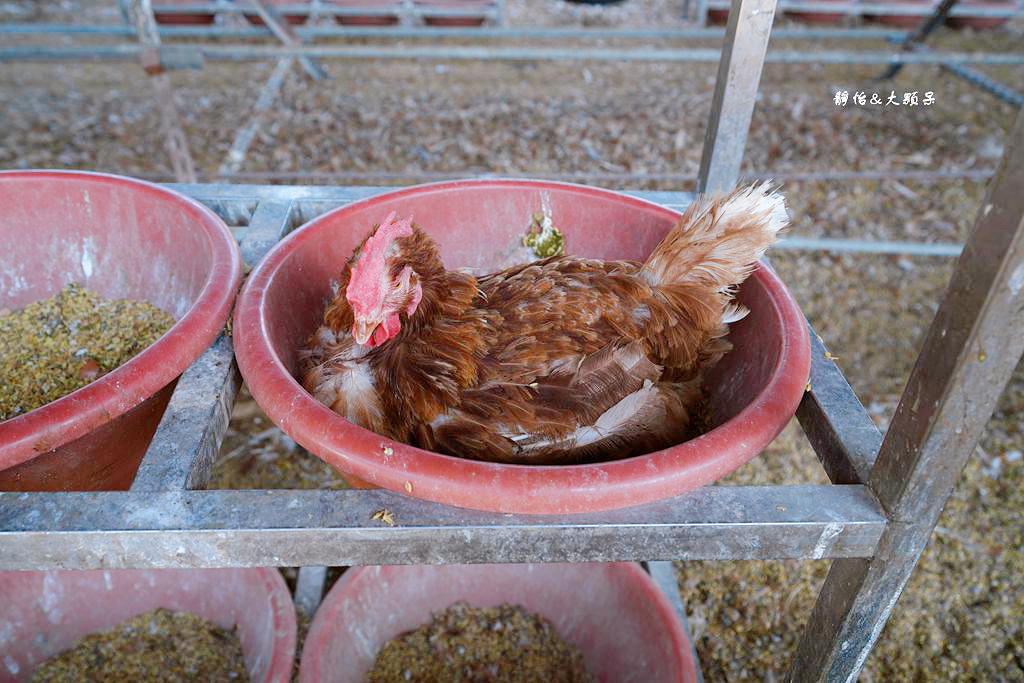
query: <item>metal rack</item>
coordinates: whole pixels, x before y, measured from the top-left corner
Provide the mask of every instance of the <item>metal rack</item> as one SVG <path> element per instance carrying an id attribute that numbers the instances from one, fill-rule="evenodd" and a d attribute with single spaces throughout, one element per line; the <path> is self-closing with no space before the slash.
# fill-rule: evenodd
<path id="1" fill-rule="evenodd" d="M 388 14 L 400 18 L 405 24 L 436 17 L 482 19 L 500 26 L 503 22 L 505 0 L 490 0 L 486 5 L 459 7 L 455 4 L 449 7 L 417 5 L 413 0 L 396 0 L 389 6 L 375 6 L 370 3 L 363 7 L 356 5 L 344 6 L 320 0 L 296 0 L 290 3 L 273 5 L 274 11 L 281 15 L 292 15 L 304 17 L 325 16 L 339 17 Z M 241 14 L 254 12 L 249 2 L 233 2 L 229 0 L 200 0 L 187 4 L 163 4 L 158 0 L 153 0 L 153 11 L 165 15 L 202 13 L 219 14 Z"/>
<path id="2" fill-rule="evenodd" d="M 932 15 L 939 0 L 932 3 L 915 4 L 886 2 L 882 0 L 856 0 L 840 3 L 809 0 L 783 0 L 779 3 L 778 10 L 788 12 L 814 12 L 846 15 L 852 17 L 901 15 L 902 16 L 918 16 L 923 20 Z M 1011 6 L 1001 7 L 956 6 L 949 12 L 949 16 L 956 17 L 1011 18 L 1024 14 L 1024 3 L 1018 2 Z M 731 3 L 727 0 L 695 0 L 695 9 L 697 21 L 703 25 L 708 21 L 708 11 L 713 10 L 728 10 Z"/>
<path id="3" fill-rule="evenodd" d="M 973 233 L 965 248 L 887 435 L 879 432 L 812 329 L 812 376 L 797 416 L 832 483 L 828 485 L 709 487 L 660 502 L 616 511 L 568 516 L 509 515 L 456 509 L 381 490 L 309 491 L 203 491 L 240 382 L 229 335 L 223 336 L 182 376 L 130 492 L 0 494 L 0 569 L 151 567 L 305 566 L 411 563 L 728 559 L 832 559 L 832 565 L 790 673 L 791 680 L 855 680 L 914 568 L 944 504 L 1024 347 L 1024 337 L 1007 324 L 1024 314 L 1024 120 L 1020 116 Z M 701 189 L 728 187 L 736 181 L 775 8 L 775 0 L 734 0 L 701 166 Z M 175 188 L 209 205 L 236 231 L 246 263 L 253 264 L 287 231 L 332 207 L 379 192 L 382 188 L 175 184 Z M 680 193 L 638 191 L 635 195 L 680 209 L 693 198 Z M 372 518 L 379 508 L 389 508 L 397 522 L 393 527 Z M 299 584 L 317 586 L 316 572 Z"/>

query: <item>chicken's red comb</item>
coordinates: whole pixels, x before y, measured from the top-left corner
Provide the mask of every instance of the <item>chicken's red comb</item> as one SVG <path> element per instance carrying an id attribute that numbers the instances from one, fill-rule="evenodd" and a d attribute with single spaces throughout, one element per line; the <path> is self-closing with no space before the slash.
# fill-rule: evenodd
<path id="1" fill-rule="evenodd" d="M 358 259 L 353 265 L 350 281 L 346 293 L 346 297 L 355 309 L 364 312 L 374 308 L 382 302 L 384 294 L 381 290 L 382 280 L 379 275 L 386 267 L 386 259 L 391 243 L 398 238 L 413 234 L 412 217 L 400 220 L 396 219 L 396 212 L 392 211 L 363 245 Z"/>

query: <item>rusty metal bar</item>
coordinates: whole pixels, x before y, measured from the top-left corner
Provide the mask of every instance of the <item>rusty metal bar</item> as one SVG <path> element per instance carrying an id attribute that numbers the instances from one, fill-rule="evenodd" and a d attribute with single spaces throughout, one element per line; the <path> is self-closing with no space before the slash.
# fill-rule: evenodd
<path id="1" fill-rule="evenodd" d="M 733 0 L 723 45 L 698 177 L 697 188 L 698 193 L 732 189 L 737 182 L 774 16 L 776 0 Z"/>
<path id="2" fill-rule="evenodd" d="M 924 343 L 870 475 L 870 487 L 891 517 L 873 558 L 834 561 L 806 630 L 789 677 L 795 681 L 855 681 L 924 549 L 940 513 L 1024 349 L 1020 323 L 1024 316 L 1024 157 L 1024 111 L 1017 118 L 1001 167 L 982 204 L 979 215 Z"/>

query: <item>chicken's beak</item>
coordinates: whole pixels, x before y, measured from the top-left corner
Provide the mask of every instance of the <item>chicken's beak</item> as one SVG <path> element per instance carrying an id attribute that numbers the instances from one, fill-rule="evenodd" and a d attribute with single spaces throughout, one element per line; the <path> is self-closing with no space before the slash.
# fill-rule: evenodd
<path id="1" fill-rule="evenodd" d="M 379 323 L 375 321 L 370 321 L 357 318 L 354 322 L 352 333 L 357 343 L 365 347 L 372 337 Z"/>

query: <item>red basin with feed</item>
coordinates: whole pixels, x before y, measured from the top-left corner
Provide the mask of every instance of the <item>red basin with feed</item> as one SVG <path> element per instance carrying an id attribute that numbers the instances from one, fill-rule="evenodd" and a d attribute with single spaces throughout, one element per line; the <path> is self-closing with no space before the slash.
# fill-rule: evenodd
<path id="1" fill-rule="evenodd" d="M 96 173 L 50 171 L 0 171 L 0 309 L 16 310 L 57 293 L 69 283 L 77 283 L 109 299 L 146 300 L 174 316 L 177 322 L 162 337 L 122 366 L 62 398 L 0 423 L 0 490 L 106 490 L 128 489 L 166 406 L 177 377 L 195 361 L 224 328 L 241 276 L 241 262 L 236 242 L 227 226 L 208 208 L 176 192 L 143 181 Z"/>
<path id="2" fill-rule="evenodd" d="M 587 668 L 598 681 L 620 683 L 694 683 L 697 679 L 693 650 L 682 623 L 662 591 L 641 567 L 633 563 L 594 563 L 572 564 L 519 564 L 372 566 L 348 570 L 328 593 L 313 620 L 303 648 L 299 678 L 302 683 L 353 683 L 364 680 L 379 648 L 390 639 L 431 620 L 431 613 L 443 610 L 458 600 L 474 607 L 493 607 L 503 603 L 516 604 L 551 621 L 559 635 L 580 650 Z"/>
<path id="3" fill-rule="evenodd" d="M 567 466 L 509 465 L 455 458 L 402 444 L 355 426 L 315 400 L 294 378 L 299 363 L 298 350 L 322 319 L 324 306 L 346 260 L 371 227 L 393 211 L 413 219 L 437 241 L 447 268 L 470 267 L 488 271 L 507 266 L 535 212 L 547 206 L 555 223 L 565 235 L 565 252 L 586 257 L 644 259 L 678 220 L 678 212 L 618 193 L 578 185 L 524 180 L 480 180 L 429 184 L 388 193 L 350 204 L 314 219 L 275 246 L 250 275 L 235 310 L 234 341 L 240 368 L 252 393 L 269 417 L 296 441 L 350 477 L 377 486 L 449 505 L 502 512 L 560 514 L 619 508 L 666 498 L 709 483 L 731 472 L 762 451 L 791 418 L 803 394 L 809 371 L 809 343 L 805 319 L 780 280 L 767 267 L 759 267 L 740 289 L 737 298 L 752 312 L 730 328 L 734 348 L 708 376 L 713 429 L 700 436 L 665 450 L 620 460 Z"/>
<path id="4" fill-rule="evenodd" d="M 293 602 L 283 578 L 276 569 L 170 569 L 148 570 L 123 569 L 117 570 L 0 572 L 0 594 L 5 596 L 0 610 L 0 681 L 30 681 L 34 669 L 51 657 L 71 647 L 87 634 L 105 631 L 140 614 L 159 608 L 192 613 L 228 629 L 236 628 L 251 681 L 262 683 L 290 682 L 296 644 L 296 620 Z"/>

